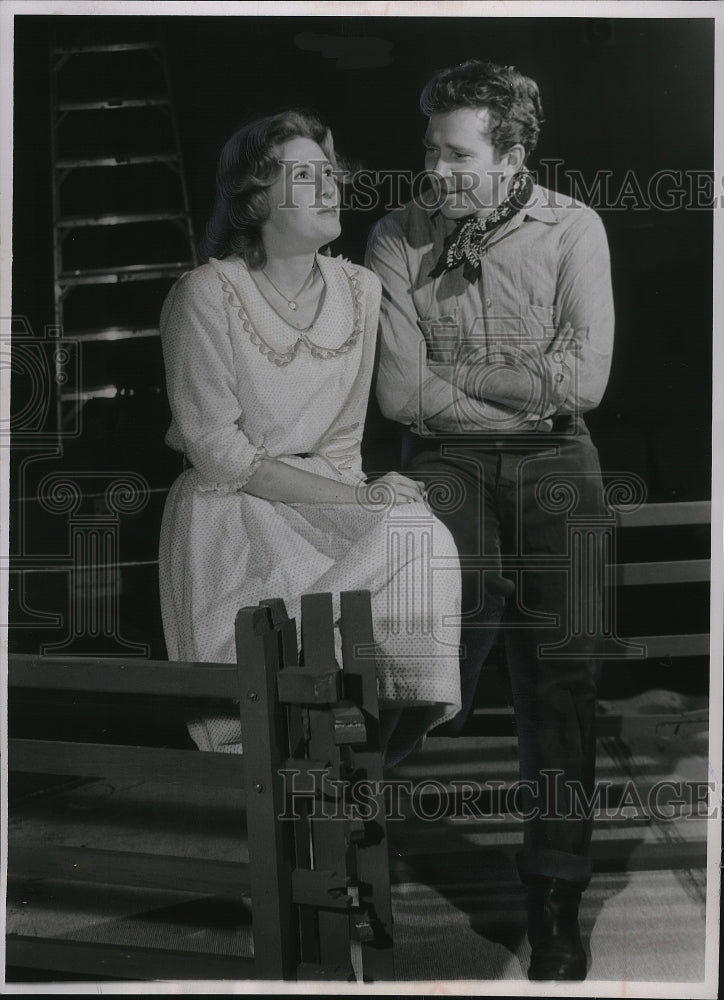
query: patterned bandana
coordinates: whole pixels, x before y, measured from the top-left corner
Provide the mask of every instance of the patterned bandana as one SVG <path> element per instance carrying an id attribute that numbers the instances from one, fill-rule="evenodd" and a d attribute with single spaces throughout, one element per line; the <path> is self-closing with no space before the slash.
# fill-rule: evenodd
<path id="1" fill-rule="evenodd" d="M 446 272 L 454 269 L 464 262 L 463 275 L 471 283 L 478 279 L 480 272 L 481 253 L 487 234 L 517 213 L 528 202 L 533 190 L 533 177 L 528 171 L 523 170 L 517 174 L 511 184 L 508 196 L 490 215 L 484 218 L 469 216 L 460 220 L 455 229 L 447 238 L 439 259 L 430 273 L 430 277 L 437 277 Z"/>

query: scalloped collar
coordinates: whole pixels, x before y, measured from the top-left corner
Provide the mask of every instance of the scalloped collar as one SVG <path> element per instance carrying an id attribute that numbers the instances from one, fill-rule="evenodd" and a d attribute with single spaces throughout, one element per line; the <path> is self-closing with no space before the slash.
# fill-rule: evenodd
<path id="1" fill-rule="evenodd" d="M 246 279 L 253 284 L 248 268 L 243 259 L 236 255 L 232 258 L 209 259 L 227 297 L 229 304 L 236 308 L 243 326 L 251 341 L 267 359 L 278 367 L 284 367 L 290 364 L 298 354 L 302 345 L 306 346 L 312 356 L 321 360 L 327 360 L 349 352 L 357 342 L 363 330 L 362 291 L 358 275 L 358 268 L 342 257 L 331 258 L 318 254 L 318 263 L 325 282 L 334 277 L 334 264 L 339 264 L 349 283 L 353 309 L 352 331 L 348 339 L 336 348 L 328 348 L 315 343 L 308 334 L 310 330 L 300 331 L 291 324 L 285 324 L 298 334 L 295 343 L 285 351 L 278 351 L 269 344 L 259 332 L 248 313 L 234 283 L 224 269 L 224 263 L 228 260 L 237 263 L 246 274 Z M 278 315 L 271 305 L 264 300 L 269 310 Z M 264 298 L 254 285 L 258 296 Z M 285 323 L 283 318 L 279 317 L 280 322 Z"/>

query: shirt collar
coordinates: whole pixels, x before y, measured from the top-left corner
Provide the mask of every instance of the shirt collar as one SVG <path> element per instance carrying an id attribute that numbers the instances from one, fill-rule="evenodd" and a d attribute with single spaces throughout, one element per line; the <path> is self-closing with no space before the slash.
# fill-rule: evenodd
<path id="1" fill-rule="evenodd" d="M 558 224 L 559 218 L 555 210 L 550 203 L 550 198 L 551 192 L 535 184 L 529 200 L 518 215 L 522 216 L 524 215 L 548 224 Z"/>
<path id="2" fill-rule="evenodd" d="M 549 224 L 557 224 L 560 220 L 550 201 L 551 192 L 535 183 L 527 204 L 511 218 L 499 227 L 501 232 L 508 232 L 519 227 L 527 217 Z M 438 208 L 431 213 L 432 219 L 441 224 L 446 234 L 453 231 L 460 220 L 449 220 L 442 216 Z"/>
<path id="3" fill-rule="evenodd" d="M 555 224 L 559 223 L 559 217 L 550 203 L 549 197 L 551 193 L 535 184 L 531 195 L 526 205 L 513 216 L 490 233 L 490 245 L 522 226 L 527 217 L 548 224 Z"/>

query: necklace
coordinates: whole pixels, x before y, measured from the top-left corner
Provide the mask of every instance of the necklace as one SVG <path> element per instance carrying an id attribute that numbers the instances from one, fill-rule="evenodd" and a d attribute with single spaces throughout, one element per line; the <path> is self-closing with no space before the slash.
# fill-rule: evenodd
<path id="1" fill-rule="evenodd" d="M 317 266 L 317 258 L 315 253 L 314 261 L 309 274 L 304 281 L 294 297 L 290 299 L 281 291 L 264 269 L 262 271 L 266 278 L 275 290 L 286 302 L 289 309 L 295 312 L 298 307 L 297 300 L 313 278 L 315 269 Z"/>
<path id="2" fill-rule="evenodd" d="M 238 290 L 220 267 L 220 262 L 214 261 L 214 267 L 228 300 L 236 309 L 243 326 L 251 341 L 266 358 L 271 363 L 280 368 L 289 365 L 295 358 L 303 346 L 307 348 L 312 357 L 322 360 L 329 360 L 350 352 L 363 334 L 364 329 L 363 316 L 363 292 L 355 267 L 341 269 L 347 278 L 352 304 L 352 331 L 348 338 L 337 347 L 330 348 L 316 343 L 309 338 L 306 331 L 297 331 L 299 335 L 295 343 L 285 351 L 278 351 L 261 336 L 247 313 Z M 324 273 L 321 267 L 317 266 L 324 281 Z M 289 322 L 277 314 L 284 324 Z M 267 307 L 273 311 L 274 307 L 267 303 Z"/>

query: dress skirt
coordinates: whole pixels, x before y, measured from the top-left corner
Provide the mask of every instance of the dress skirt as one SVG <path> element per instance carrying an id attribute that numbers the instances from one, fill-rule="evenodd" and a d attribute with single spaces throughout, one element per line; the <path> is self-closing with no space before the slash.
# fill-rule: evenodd
<path id="1" fill-rule="evenodd" d="M 355 504 L 289 504 L 269 501 L 244 493 L 215 493 L 204 490 L 196 470 L 190 468 L 174 482 L 167 500 L 162 523 L 159 567 L 162 614 L 169 659 L 192 662 L 236 662 L 234 623 L 239 608 L 256 605 L 264 599 L 281 597 L 299 630 L 301 594 L 332 592 L 336 623 L 339 619 L 339 594 L 347 590 L 369 590 L 371 598 L 380 707 L 427 706 L 425 727 L 428 731 L 458 713 L 460 706 L 459 643 L 460 573 L 457 551 L 449 531 L 422 502 L 380 508 Z M 189 732 L 200 749 L 241 753 L 242 743 L 238 717 L 215 715 L 188 720 Z M 335 629 L 337 661 L 342 666 L 339 628 Z"/>

